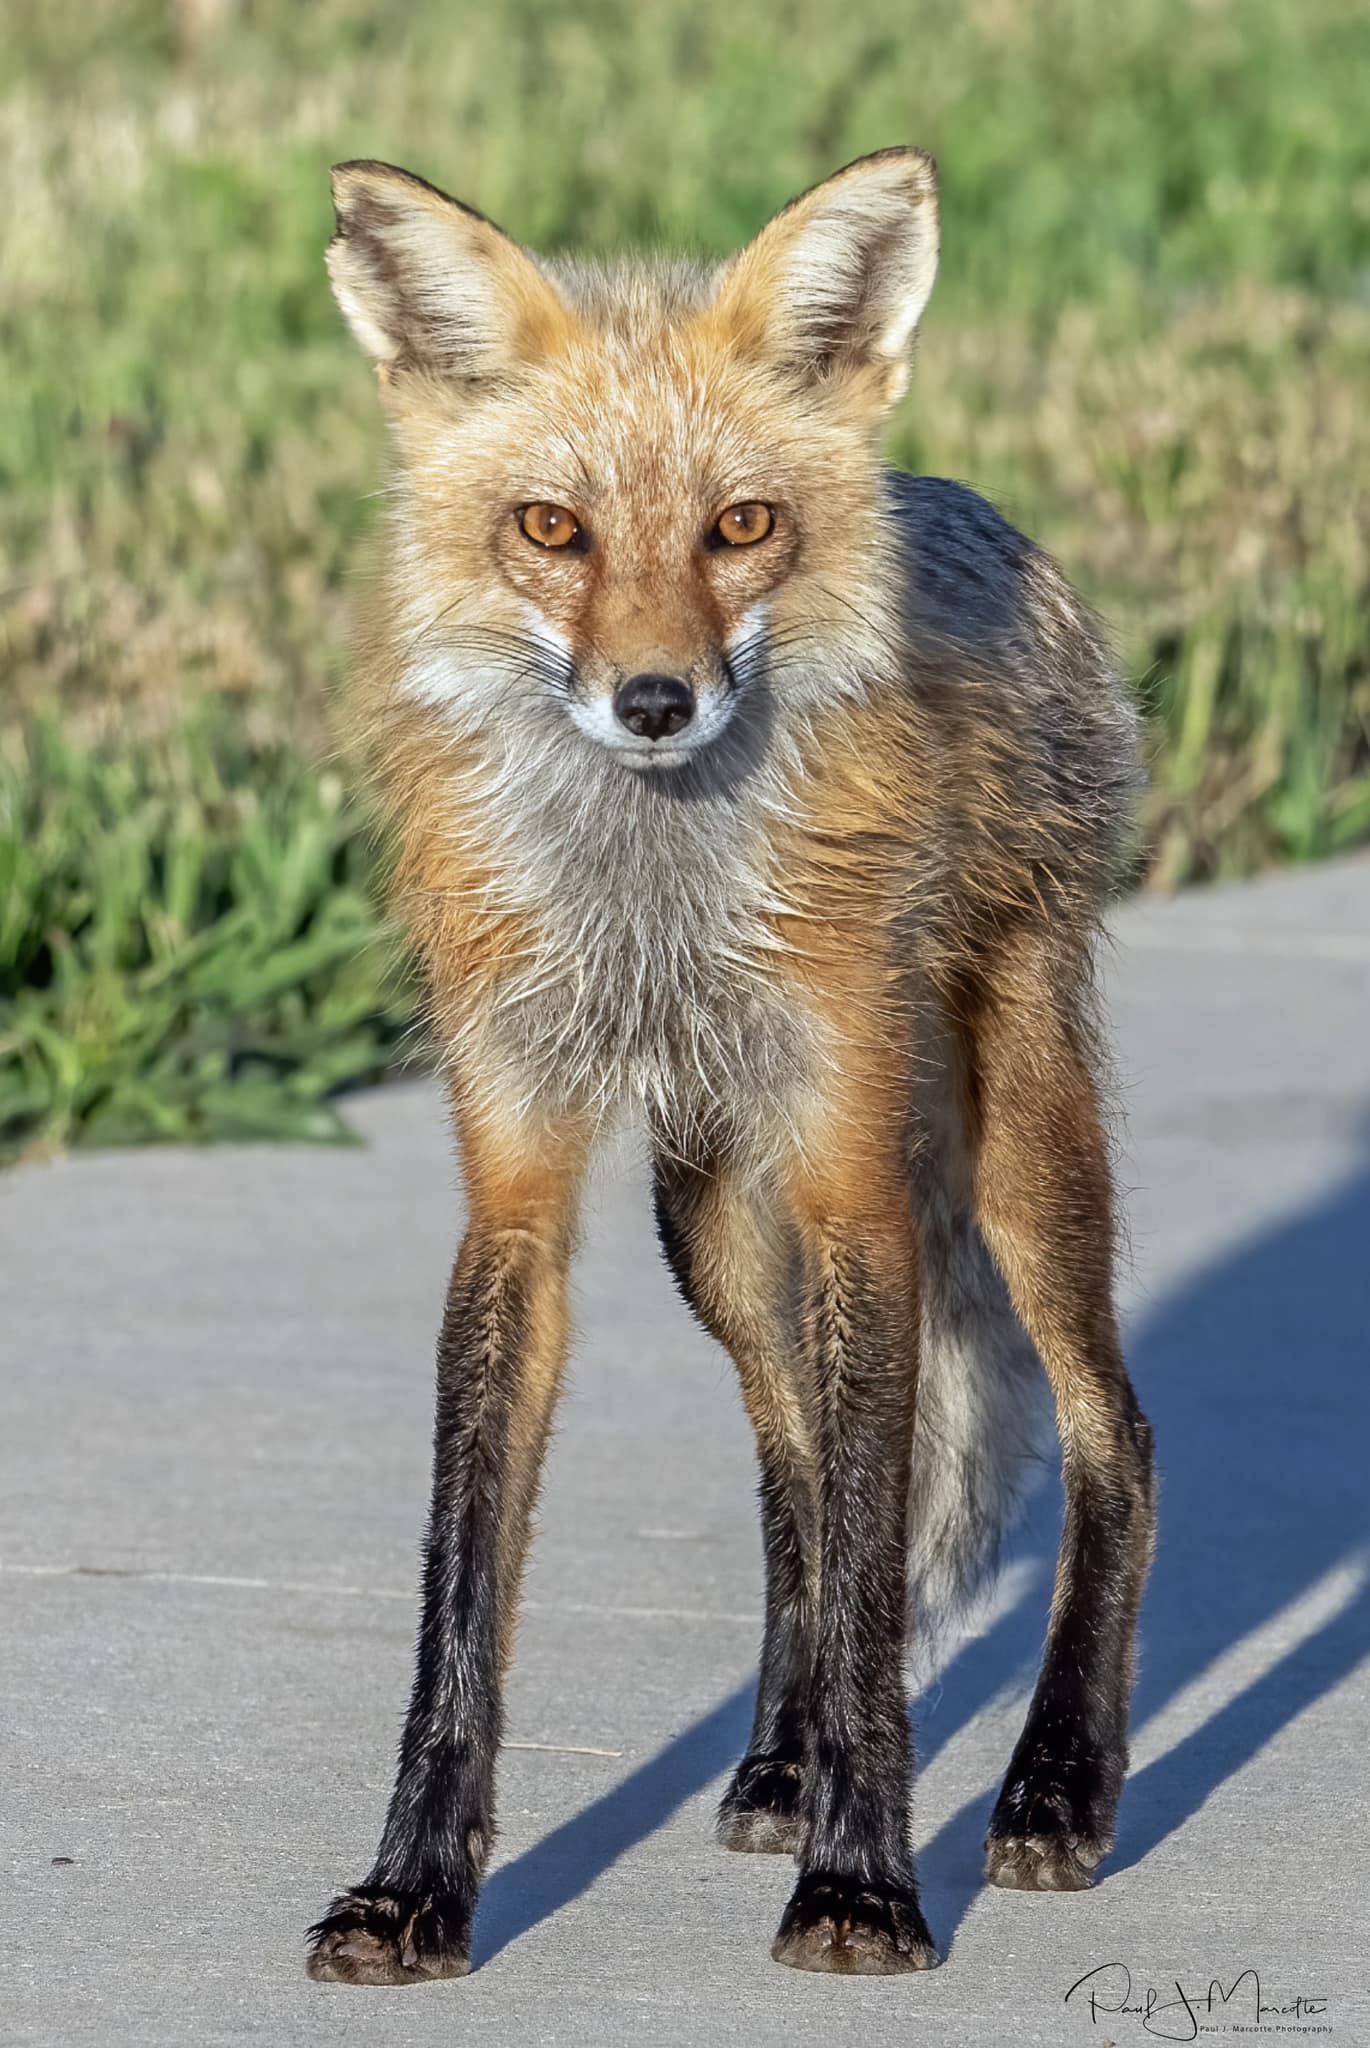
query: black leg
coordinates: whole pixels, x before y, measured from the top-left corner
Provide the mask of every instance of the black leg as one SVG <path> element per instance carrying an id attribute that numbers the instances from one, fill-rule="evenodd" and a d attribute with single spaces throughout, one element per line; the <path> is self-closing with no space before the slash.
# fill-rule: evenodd
<path id="1" fill-rule="evenodd" d="M 1126 1761 L 1136 1618 L 1155 1539 L 1151 1431 L 1138 1406 L 1124 1363 L 1113 1304 L 1111 1174 L 1085 1036 L 1047 985 L 1026 974 L 985 1010 L 976 1046 L 983 1122 L 977 1169 L 977 1198 L 985 1233 L 1053 1386 L 1062 1443 L 1066 1514 L 1047 1644 L 1040 1679 L 991 1820 L 986 1848 L 988 1880 L 1008 1888 L 1061 1891 L 1086 1888 L 1112 1844 Z"/>
<path id="2" fill-rule="evenodd" d="M 799 1878 L 772 1950 L 776 1960 L 797 1968 L 856 1974 L 890 1974 L 933 1967 L 938 1959 L 918 1900 L 909 1840 L 912 1763 L 902 1665 L 906 1625 L 907 1515 L 917 1362 L 916 1258 L 910 1228 L 902 1218 L 883 1231 L 866 1218 L 860 1230 L 819 1229 L 809 1251 L 812 1291 L 808 1320 L 819 1394 L 822 1527 L 818 1616 L 810 1694 L 810 1751 L 805 1791 L 807 1824 Z"/>
<path id="3" fill-rule="evenodd" d="M 520 1578 L 541 1460 L 566 1348 L 565 1282 L 571 1231 L 556 1200 L 513 1210 L 517 1220 L 475 1221 L 454 1269 L 439 1345 L 433 1488 L 425 1557 L 417 1670 L 401 1745 L 397 1778 L 375 1864 L 362 1884 L 338 1898 L 311 1932 L 310 1975 L 330 1981 L 395 1984 L 463 1974 L 469 1969 L 472 1920 L 494 1833 L 494 1777 L 502 1726 L 501 1677 L 512 1639 Z"/>
<path id="4" fill-rule="evenodd" d="M 741 1851 L 793 1853 L 800 1847 L 813 1649 L 813 1602 L 804 1567 L 802 1522 L 787 1475 L 763 1460 L 760 1495 L 765 1573 L 765 1616 L 755 1715 L 747 1751 L 734 1773 L 720 1805 L 717 1833 L 723 1846 Z"/>
<path id="5" fill-rule="evenodd" d="M 663 1152 L 657 1159 L 655 1182 L 656 1221 L 664 1254 L 687 1305 L 734 1357 L 757 1439 L 765 1578 L 765 1619 L 752 1738 L 719 1806 L 718 1835 L 723 1846 L 737 1851 L 793 1853 L 799 1845 L 816 1601 L 817 1511 L 811 1430 L 787 1273 L 794 1246 L 737 1167 L 717 1158 L 692 1167 Z"/>
<path id="6" fill-rule="evenodd" d="M 1150 1429 L 1139 1413 L 1132 1418 L 1115 1462 L 1126 1467 L 1126 1478 L 1104 1480 L 1069 1454 L 1065 1462 L 1067 1507 L 1054 1608 L 1041 1673 L 992 1816 L 987 1841 L 987 1876 L 997 1886 L 1033 1890 L 1086 1889 L 1113 1842 L 1116 1814 L 1128 1762 L 1128 1721 L 1133 1631 L 1150 1545 Z"/>

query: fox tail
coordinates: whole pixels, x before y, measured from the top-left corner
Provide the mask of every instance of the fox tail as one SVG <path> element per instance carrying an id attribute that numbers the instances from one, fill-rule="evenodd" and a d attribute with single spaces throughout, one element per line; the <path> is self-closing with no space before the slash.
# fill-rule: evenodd
<path id="1" fill-rule="evenodd" d="M 1038 1357 L 1010 1302 L 1006 1286 L 978 1229 L 969 1217 L 953 1217 L 934 1204 L 923 1220 L 922 1344 L 910 1507 L 909 1612 L 922 1639 L 956 1616 L 998 1564 L 1002 1540 L 1051 1459 L 1055 1440 L 1050 1389 Z"/>

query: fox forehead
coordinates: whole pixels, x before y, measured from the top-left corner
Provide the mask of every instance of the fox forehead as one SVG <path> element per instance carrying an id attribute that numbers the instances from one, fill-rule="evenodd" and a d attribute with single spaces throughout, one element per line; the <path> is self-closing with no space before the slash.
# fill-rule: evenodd
<path id="1" fill-rule="evenodd" d="M 653 288 L 651 273 L 624 266 L 585 271 L 549 265 L 576 316 L 555 346 L 485 392 L 473 394 L 425 380 L 398 397 L 393 411 L 402 455 L 411 474 L 449 488 L 456 468 L 488 489 L 498 480 L 517 496 L 565 502 L 584 515 L 612 508 L 618 498 L 654 502 L 658 519 L 688 495 L 691 519 L 701 505 L 720 511 L 736 500 L 797 494 L 822 474 L 837 481 L 845 467 L 856 481 L 869 473 L 869 446 L 864 436 L 853 437 L 829 408 L 809 403 L 793 382 L 741 356 L 708 312 L 708 270 L 693 272 L 692 294 L 677 271 L 668 292 Z"/>

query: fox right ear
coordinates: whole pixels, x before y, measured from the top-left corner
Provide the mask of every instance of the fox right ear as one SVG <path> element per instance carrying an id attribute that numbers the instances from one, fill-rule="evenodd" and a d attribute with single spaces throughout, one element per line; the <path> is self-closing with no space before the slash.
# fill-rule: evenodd
<path id="1" fill-rule="evenodd" d="M 485 217 L 408 172 L 378 162 L 358 161 L 336 165 L 331 178 L 338 227 L 326 254 L 335 297 L 361 347 L 375 362 L 383 383 L 406 369 L 463 380 L 483 380 L 551 349 L 570 326 L 570 315 L 558 293 L 530 256 Z"/>
<path id="2" fill-rule="evenodd" d="M 782 364 L 804 378 L 860 382 L 878 413 L 897 399 L 906 383 L 911 342 L 935 278 L 939 246 L 937 175 L 932 157 L 914 148 L 891 148 L 857 160 L 790 203 L 721 273 L 714 309 L 731 341 L 743 352 Z"/>

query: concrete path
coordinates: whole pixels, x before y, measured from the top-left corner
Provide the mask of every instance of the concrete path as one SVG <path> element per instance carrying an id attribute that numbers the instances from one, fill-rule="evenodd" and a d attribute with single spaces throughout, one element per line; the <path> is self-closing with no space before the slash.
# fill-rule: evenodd
<path id="1" fill-rule="evenodd" d="M 427 1482 L 431 1344 L 460 1205 L 431 1090 L 403 1086 L 357 1104 L 365 1150 L 112 1154 L 22 1171 L 0 1182 L 3 1336 L 0 1508 L 1 1865 L 0 2040 L 6 2043 L 531 2044 L 1112 2044 L 1193 2037 L 1174 1980 L 1195 1998 L 1251 1968 L 1269 2008 L 1267 2028 L 1329 2027 L 1343 2048 L 1370 2042 L 1370 1589 L 1370 863 L 1126 911 L 1110 979 L 1125 1074 L 1132 1253 L 1127 1292 L 1132 1357 L 1165 1472 L 1161 1553 L 1145 1615 L 1134 1759 L 1117 1852 L 1096 1891 L 1076 1898 L 983 1892 L 977 1876 L 987 1807 L 1019 1723 L 1044 1622 L 1057 1502 L 1044 1494 L 993 1602 L 919 1702 L 916 1832 L 929 1916 L 948 1961 L 929 1978 L 842 1982 L 780 1971 L 766 1957 L 791 1867 L 714 1849 L 710 1809 L 746 1734 L 760 1598 L 750 1445 L 728 1366 L 674 1302 L 632 1179 L 609 1178 L 579 1276 L 581 1343 L 552 1465 L 512 1695 L 499 1858 L 477 1925 L 477 1973 L 465 1982 L 377 1993 L 307 1983 L 303 1928 L 373 1852 L 409 1670 L 417 1537 Z M 1081 1974 L 1112 1963 L 1171 2011 L 1090 2013 Z M 1225 2039 L 1256 2038 L 1251 1978 L 1199 2025 Z M 1096 1980 L 1100 2008 L 1120 2004 L 1118 1969 Z"/>

